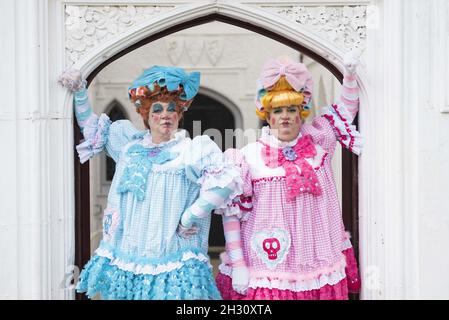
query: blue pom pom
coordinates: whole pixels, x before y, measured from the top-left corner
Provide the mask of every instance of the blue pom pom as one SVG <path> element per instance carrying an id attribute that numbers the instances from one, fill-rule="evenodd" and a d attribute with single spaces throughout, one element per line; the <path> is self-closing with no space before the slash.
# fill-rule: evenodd
<path id="1" fill-rule="evenodd" d="M 183 299 L 221 299 L 220 294 L 215 284 L 211 270 L 207 264 L 196 259 L 190 259 L 183 262 L 183 266 L 174 270 L 153 275 L 149 274 L 138 274 L 120 269 L 116 266 L 111 264 L 111 259 L 96 255 L 88 262 L 81 273 L 79 282 L 77 288 L 77 292 L 87 292 L 87 295 L 91 298 L 100 293 L 103 299 L 159 299 L 174 299 L 178 300 Z"/>

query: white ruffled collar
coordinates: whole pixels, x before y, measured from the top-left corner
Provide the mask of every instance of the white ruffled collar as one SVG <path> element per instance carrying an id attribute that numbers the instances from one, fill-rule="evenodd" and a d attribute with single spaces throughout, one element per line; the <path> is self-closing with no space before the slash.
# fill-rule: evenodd
<path id="1" fill-rule="evenodd" d="M 157 144 L 153 143 L 151 134 L 149 130 L 147 130 L 147 132 L 143 137 L 142 144 L 143 146 L 152 148 L 153 147 L 162 147 L 175 142 L 175 141 L 178 142 L 186 138 L 186 135 L 187 131 L 183 129 L 181 129 L 177 131 L 172 139 Z"/>
<path id="2" fill-rule="evenodd" d="M 289 146 L 291 147 L 297 144 L 298 139 L 302 137 L 302 135 L 300 131 L 298 135 L 295 139 L 294 139 L 290 141 L 282 141 L 278 139 L 273 135 L 271 133 L 270 127 L 268 126 L 264 126 L 263 128 L 262 126 L 262 131 L 260 139 L 262 142 L 272 147 L 279 148 L 283 148 Z"/>

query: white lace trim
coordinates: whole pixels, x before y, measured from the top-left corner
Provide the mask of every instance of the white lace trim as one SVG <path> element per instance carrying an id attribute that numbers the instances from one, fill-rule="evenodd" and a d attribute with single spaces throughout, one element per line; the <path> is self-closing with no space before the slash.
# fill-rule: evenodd
<path id="1" fill-rule="evenodd" d="M 226 208 L 218 209 L 214 213 L 219 214 L 226 216 L 226 217 L 235 216 L 241 221 L 247 221 L 251 212 L 252 211 L 245 211 L 241 210 L 238 203 L 233 203 L 229 205 Z M 241 205 L 246 207 L 246 205 L 241 204 Z M 252 204 L 250 208 L 248 209 L 252 209 Z"/>
<path id="2" fill-rule="evenodd" d="M 288 280 L 269 280 L 268 278 L 260 279 L 250 279 L 249 286 L 254 289 L 259 288 L 263 288 L 284 290 L 288 290 L 296 292 L 307 291 L 319 289 L 327 285 L 335 285 L 346 277 L 345 271 L 337 271 L 328 275 L 323 275 L 318 279 L 311 280 L 306 282 L 292 282 Z"/>
<path id="3" fill-rule="evenodd" d="M 118 258 L 115 258 L 112 253 L 108 250 L 103 248 L 98 248 L 95 252 L 98 256 L 105 257 L 111 260 L 110 264 L 116 266 L 122 270 L 131 272 L 135 274 L 145 274 L 156 275 L 161 273 L 168 272 L 178 269 L 184 266 L 184 262 L 192 259 L 196 259 L 202 262 L 206 262 L 211 269 L 212 267 L 207 256 L 201 253 L 197 254 L 189 251 L 184 253 L 180 261 L 165 263 L 167 264 L 153 265 L 141 265 L 133 263 L 128 263 Z"/>
<path id="4" fill-rule="evenodd" d="M 205 171 L 201 177 L 196 182 L 201 185 L 201 190 L 202 192 L 210 190 L 217 187 L 222 188 L 226 187 L 232 190 L 231 194 L 229 195 L 217 209 L 225 209 L 229 205 L 231 205 L 233 199 L 239 195 L 243 193 L 243 181 L 240 175 L 239 171 L 236 167 L 231 165 L 226 164 L 217 171 Z"/>
<path id="5" fill-rule="evenodd" d="M 273 135 L 272 136 L 271 130 L 269 126 L 265 126 L 261 128 L 263 129 L 262 130 L 260 139 L 265 143 L 273 147 L 280 148 L 286 147 L 287 146 L 291 146 L 289 147 L 296 145 L 296 144 L 298 140 L 302 135 L 300 131 L 298 135 L 295 139 L 291 141 L 285 142 L 287 141 L 282 141 L 278 139 Z"/>
<path id="6" fill-rule="evenodd" d="M 345 240 L 342 245 L 342 251 L 352 248 L 352 244 L 349 238 L 345 239 Z"/>
<path id="7" fill-rule="evenodd" d="M 326 285 L 335 285 L 346 277 L 345 268 L 345 264 L 342 264 L 340 269 L 328 274 L 323 274 L 318 277 L 320 278 L 306 280 L 294 281 L 290 279 L 269 279 L 269 277 L 257 278 L 250 275 L 249 287 L 254 289 L 259 288 L 263 288 L 284 290 L 288 290 L 298 292 L 320 289 Z M 223 263 L 218 266 L 220 273 L 221 273 L 232 278 L 232 267 Z"/>
<path id="8" fill-rule="evenodd" d="M 353 248 L 352 244 L 350 240 L 351 239 L 351 235 L 349 231 L 345 231 L 345 238 L 342 244 L 342 251 L 352 248 Z"/>
<path id="9" fill-rule="evenodd" d="M 158 144 L 153 143 L 152 140 L 152 136 L 149 130 L 147 132 L 143 137 L 143 139 L 141 143 L 143 146 L 150 147 L 162 147 L 174 141 L 179 141 L 185 138 L 186 138 L 186 130 L 181 129 L 175 133 L 174 137 L 168 141 L 165 141 Z"/>

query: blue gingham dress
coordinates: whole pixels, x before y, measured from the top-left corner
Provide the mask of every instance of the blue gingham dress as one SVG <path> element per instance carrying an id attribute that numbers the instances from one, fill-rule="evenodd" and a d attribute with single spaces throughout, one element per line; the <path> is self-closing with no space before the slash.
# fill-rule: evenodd
<path id="1" fill-rule="evenodd" d="M 76 289 L 80 292 L 86 292 L 90 298 L 99 293 L 105 299 L 221 299 L 212 275 L 212 269 L 207 255 L 210 215 L 195 221 L 199 229 L 197 234 L 186 239 L 178 235 L 177 228 L 182 214 L 200 197 L 203 190 L 230 185 L 240 175 L 236 168 L 225 165 L 220 148 L 207 136 L 199 136 L 193 139 L 185 137 L 185 131 L 178 132 L 172 140 L 156 145 L 152 144 L 150 132 L 146 131 L 138 132 L 128 120 L 120 120 L 110 124 L 106 121 L 101 127 L 102 133 L 97 135 L 102 142 L 90 143 L 98 148 L 100 144 L 117 163 L 116 170 L 109 193 L 103 220 L 103 238 L 95 254 L 83 269 Z M 208 176 L 204 174 L 209 169 L 220 174 Z M 235 193 L 229 195 L 229 200 L 235 197 Z"/>

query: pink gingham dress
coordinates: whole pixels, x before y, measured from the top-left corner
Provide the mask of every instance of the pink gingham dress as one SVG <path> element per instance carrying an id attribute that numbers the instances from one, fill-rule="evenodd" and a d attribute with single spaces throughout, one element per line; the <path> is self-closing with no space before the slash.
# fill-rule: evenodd
<path id="1" fill-rule="evenodd" d="M 252 201 L 252 210 L 242 214 L 237 203 L 223 214 L 230 215 L 239 215 L 241 223 L 241 241 L 245 261 L 250 273 L 249 288 L 245 296 L 239 294 L 232 289 L 231 266 L 225 254 L 216 280 L 223 299 L 347 299 L 348 293 L 347 276 L 358 277 L 357 267 L 349 237 L 345 231 L 335 183 L 331 166 L 331 161 L 338 139 L 346 147 L 357 153 L 361 150 L 361 137 L 354 127 L 342 121 L 337 112 L 338 105 L 329 106 L 324 116 L 316 117 L 311 124 L 303 124 L 297 138 L 290 142 L 282 142 L 271 135 L 269 127 L 263 127 L 261 138 L 256 142 L 248 145 L 239 151 L 236 150 L 234 156 L 243 156 L 241 163 L 241 173 L 245 184 L 243 197 Z M 314 157 L 305 159 L 314 170 L 321 190 L 320 195 L 304 192 L 289 200 L 284 167 L 271 168 L 266 165 L 261 155 L 264 147 L 277 148 L 293 147 L 302 137 L 311 136 L 316 152 Z"/>

